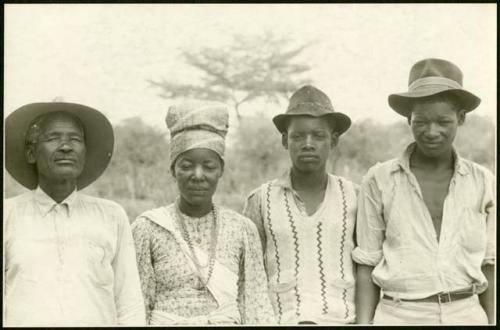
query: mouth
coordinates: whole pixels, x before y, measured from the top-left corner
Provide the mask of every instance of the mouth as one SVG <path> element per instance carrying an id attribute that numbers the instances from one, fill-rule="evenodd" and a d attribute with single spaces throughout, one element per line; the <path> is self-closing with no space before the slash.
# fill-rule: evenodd
<path id="1" fill-rule="evenodd" d="M 193 193 L 197 193 L 202 194 L 200 193 L 205 193 L 209 190 L 208 189 L 202 188 L 188 188 L 188 192 L 189 191 Z"/>
<path id="2" fill-rule="evenodd" d="M 64 165 L 69 165 L 77 163 L 75 159 L 69 159 L 65 158 L 63 159 L 55 159 L 55 163 L 57 164 Z"/>
<path id="3" fill-rule="evenodd" d="M 318 160 L 319 158 L 318 156 L 314 155 L 302 155 L 298 157 L 299 160 L 305 162 L 313 162 Z"/>
<path id="4" fill-rule="evenodd" d="M 441 143 L 434 143 L 436 142 L 428 143 L 424 142 L 423 144 L 426 148 L 433 149 L 439 148 L 441 145 Z"/>

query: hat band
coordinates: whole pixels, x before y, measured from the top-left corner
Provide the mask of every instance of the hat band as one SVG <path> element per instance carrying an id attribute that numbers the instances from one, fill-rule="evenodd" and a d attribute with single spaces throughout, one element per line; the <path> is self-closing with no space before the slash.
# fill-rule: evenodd
<path id="1" fill-rule="evenodd" d="M 430 85 L 443 85 L 452 88 L 461 89 L 462 87 L 460 84 L 453 80 L 447 78 L 441 77 L 425 77 L 416 80 L 409 85 L 409 91 L 412 91 L 420 87 Z"/>

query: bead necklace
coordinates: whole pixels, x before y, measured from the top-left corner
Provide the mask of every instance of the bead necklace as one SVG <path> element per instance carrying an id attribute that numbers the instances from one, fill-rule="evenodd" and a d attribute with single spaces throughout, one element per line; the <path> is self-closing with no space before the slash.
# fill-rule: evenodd
<path id="1" fill-rule="evenodd" d="M 192 257 L 192 259 L 198 272 L 198 275 L 204 287 L 207 288 L 208 283 L 212 275 L 215 262 L 215 257 L 218 238 L 219 225 L 217 209 L 213 204 L 212 207 L 212 219 L 213 221 L 211 229 L 210 248 L 209 255 L 209 259 L 206 265 L 201 265 L 199 260 L 194 250 L 193 243 L 187 229 L 184 218 L 180 210 L 179 206 L 177 201 L 175 212 L 175 218 L 181 230 L 182 237 L 187 243 L 189 247 Z M 207 278 L 204 279 L 201 269 L 208 265 L 209 266 Z"/>

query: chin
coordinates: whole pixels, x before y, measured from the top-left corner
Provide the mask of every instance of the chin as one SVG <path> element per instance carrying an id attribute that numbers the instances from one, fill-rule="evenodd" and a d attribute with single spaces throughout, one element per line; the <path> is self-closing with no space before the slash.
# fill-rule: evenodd
<path id="1" fill-rule="evenodd" d="M 295 168 L 302 172 L 315 172 L 321 169 L 322 167 L 320 164 L 316 163 L 308 163 L 306 164 L 295 164 Z"/>
<path id="2" fill-rule="evenodd" d="M 185 201 L 190 205 L 195 206 L 199 206 L 204 205 L 208 203 L 211 203 L 211 197 L 199 196 L 184 196 Z"/>

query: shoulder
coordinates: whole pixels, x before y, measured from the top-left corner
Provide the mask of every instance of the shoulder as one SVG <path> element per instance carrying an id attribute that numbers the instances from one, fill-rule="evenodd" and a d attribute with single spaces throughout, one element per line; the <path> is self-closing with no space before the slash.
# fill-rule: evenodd
<path id="1" fill-rule="evenodd" d="M 372 180 L 378 180 L 389 177 L 394 170 L 397 165 L 398 159 L 394 158 L 383 162 L 378 162 L 374 165 L 369 168 L 364 176 L 362 181 L 364 182 Z"/>
<path id="2" fill-rule="evenodd" d="M 4 200 L 4 207 L 8 205 L 11 206 L 13 206 L 21 204 L 28 202 L 32 200 L 33 193 L 31 190 L 20 195 L 15 196 Z"/>
<path id="3" fill-rule="evenodd" d="M 219 212 L 221 217 L 225 223 L 235 227 L 237 227 L 243 230 L 247 230 L 249 229 L 251 230 L 256 229 L 255 224 L 248 218 L 235 211 L 225 207 L 219 207 Z"/>
<path id="4" fill-rule="evenodd" d="M 32 191 L 28 191 L 20 195 L 6 199 L 5 199 L 3 204 L 4 216 L 7 218 L 12 210 L 16 208 L 24 208 L 28 202 L 29 204 L 33 199 L 33 193 Z"/>
<path id="5" fill-rule="evenodd" d="M 471 174 L 473 179 L 477 182 L 481 184 L 492 185 L 496 182 L 494 174 L 486 167 L 467 159 L 460 158 L 461 162 L 461 166 L 465 169 L 466 172 Z"/>
<path id="6" fill-rule="evenodd" d="M 351 181 L 346 178 L 339 176 L 333 175 L 335 174 L 328 173 L 329 178 L 340 185 L 344 188 L 353 190 L 357 192 L 359 188 L 359 185 Z"/>
<path id="7" fill-rule="evenodd" d="M 277 186 L 279 181 L 279 179 L 274 179 L 261 184 L 261 185 L 251 191 L 247 196 L 247 200 L 256 198 L 259 196 L 271 186 Z"/>
<path id="8" fill-rule="evenodd" d="M 102 198 L 92 196 L 80 193 L 78 196 L 80 201 L 87 207 L 93 207 L 102 210 L 106 215 L 110 215 L 120 219 L 124 219 L 128 222 L 128 217 L 124 209 L 121 205 L 114 201 Z"/>
<path id="9" fill-rule="evenodd" d="M 153 227 L 157 225 L 155 220 L 162 219 L 166 217 L 171 217 L 174 211 L 174 203 L 169 205 L 160 207 L 148 210 L 140 214 L 133 222 L 133 226 L 153 226 Z"/>

